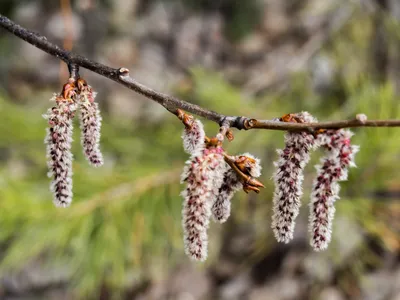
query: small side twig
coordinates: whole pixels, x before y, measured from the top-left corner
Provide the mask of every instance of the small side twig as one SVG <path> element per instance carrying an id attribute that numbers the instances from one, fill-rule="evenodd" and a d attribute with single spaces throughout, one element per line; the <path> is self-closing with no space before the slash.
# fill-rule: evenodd
<path id="1" fill-rule="evenodd" d="M 68 65 L 69 75 L 70 73 L 70 78 L 73 78 L 75 81 L 79 79 L 80 78 L 79 71 L 79 65 L 73 64 L 74 63 L 69 63 Z"/>
<path id="2" fill-rule="evenodd" d="M 261 182 L 254 178 L 242 172 L 238 166 L 236 165 L 235 161 L 232 157 L 225 153 L 224 154 L 224 159 L 227 164 L 234 170 L 241 180 L 243 184 L 244 190 L 247 193 L 252 190 L 258 193 L 260 192 L 260 188 L 264 188 L 265 187 Z"/>

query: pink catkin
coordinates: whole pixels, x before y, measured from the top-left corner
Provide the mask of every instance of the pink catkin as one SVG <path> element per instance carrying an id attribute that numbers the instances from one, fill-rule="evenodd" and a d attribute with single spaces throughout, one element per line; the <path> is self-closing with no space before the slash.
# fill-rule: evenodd
<path id="1" fill-rule="evenodd" d="M 73 157 L 71 152 L 72 134 L 73 125 L 72 124 L 72 119 L 77 106 L 72 102 L 64 99 L 60 96 L 55 95 L 52 99 L 53 101 L 57 100 L 57 106 L 50 108 L 44 116 L 48 121 L 49 126 L 45 140 L 47 147 L 48 168 L 49 168 L 48 176 L 53 178 L 50 188 L 53 193 L 54 197 L 53 201 L 56 206 L 63 207 L 69 206 L 72 200 L 72 161 Z"/>
<path id="2" fill-rule="evenodd" d="M 182 134 L 183 143 L 184 151 L 189 154 L 193 154 L 196 151 L 202 150 L 204 147 L 205 132 L 204 131 L 203 124 L 198 120 L 194 120 L 191 126 L 192 127 L 185 128 Z"/>
<path id="3" fill-rule="evenodd" d="M 243 185 L 235 172 L 231 169 L 224 172 L 223 183 L 219 189 L 217 198 L 212 207 L 212 216 L 214 221 L 217 222 L 222 223 L 226 222 L 230 215 L 231 211 L 231 200 L 236 192 L 243 188 Z"/>
<path id="4" fill-rule="evenodd" d="M 100 140 L 101 118 L 99 109 L 97 104 L 94 100 L 96 94 L 91 87 L 87 85 L 81 91 L 79 97 L 80 118 L 81 138 L 81 143 L 85 157 L 93 166 L 99 166 L 103 165 L 103 157 L 99 147 Z"/>
<path id="5" fill-rule="evenodd" d="M 317 172 L 317 177 L 313 184 L 313 188 L 311 196 L 309 224 L 309 230 L 311 234 L 311 245 L 316 251 L 325 250 L 331 239 L 332 224 L 335 212 L 334 203 L 339 197 L 339 193 L 340 187 L 338 183 L 340 181 L 347 180 L 348 170 L 349 167 L 355 167 L 354 159 L 355 153 L 359 151 L 359 147 L 350 144 L 350 139 L 353 134 L 350 130 L 341 129 L 339 130 L 329 130 L 318 135 L 318 143 L 326 149 L 326 156 L 320 160 L 322 164 L 316 166 Z"/>
<path id="6" fill-rule="evenodd" d="M 278 150 L 279 157 L 278 161 L 274 163 L 276 170 L 274 175 L 275 189 L 273 203 L 272 228 L 277 241 L 287 243 L 292 239 L 295 225 L 295 219 L 299 213 L 299 209 L 301 204 L 300 199 L 303 193 L 302 191 L 303 173 L 304 168 L 310 159 L 310 152 L 316 148 L 317 144 L 312 133 L 305 132 L 288 132 L 285 136 L 285 148 L 282 150 Z M 295 116 L 303 122 L 317 122 L 308 112 L 297 113 Z"/>
<path id="7" fill-rule="evenodd" d="M 220 147 L 205 149 L 196 152 L 186 164 L 182 177 L 182 182 L 187 182 L 187 187 L 182 193 L 184 200 L 182 214 L 183 220 L 182 220 L 184 236 L 185 253 L 191 258 L 195 260 L 204 261 L 207 257 L 208 240 L 207 231 L 211 214 L 211 208 L 217 197 L 219 188 L 222 183 L 224 173 L 227 167 L 222 154 L 224 150 Z"/>
<path id="8" fill-rule="evenodd" d="M 217 198 L 212 207 L 212 215 L 215 222 L 223 223 L 226 222 L 230 215 L 231 211 L 231 200 L 236 192 L 243 188 L 243 185 L 238 176 L 230 167 L 225 171 L 222 184 L 219 189 Z M 250 164 L 247 166 L 249 171 L 249 175 L 257 179 L 261 174 L 261 167 L 259 159 L 255 157 L 248 153 L 241 155 L 242 156 L 246 156 L 251 158 L 255 160 L 255 164 Z"/>

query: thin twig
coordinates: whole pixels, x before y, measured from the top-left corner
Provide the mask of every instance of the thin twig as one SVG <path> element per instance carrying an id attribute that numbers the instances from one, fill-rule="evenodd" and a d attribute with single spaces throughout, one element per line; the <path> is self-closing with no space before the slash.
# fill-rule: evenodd
<path id="1" fill-rule="evenodd" d="M 239 129 L 247 129 L 291 130 L 330 129 L 334 129 L 350 127 L 400 127 L 400 120 L 379 120 L 361 121 L 357 119 L 316 123 L 292 123 L 280 122 L 276 120 L 259 120 L 246 117 L 236 116 L 227 116 L 211 110 L 206 109 L 198 105 L 187 102 L 166 94 L 161 93 L 150 88 L 138 82 L 129 75 L 129 70 L 125 68 L 115 69 L 97 62 L 90 60 L 85 57 L 66 50 L 48 41 L 46 37 L 22 27 L 4 16 L 0 14 L 0 26 L 4 28 L 16 36 L 31 44 L 45 52 L 64 61 L 66 64 L 80 66 L 112 80 L 160 104 L 170 112 L 176 114 L 176 109 L 181 109 L 215 122 L 221 125 Z"/>
<path id="2" fill-rule="evenodd" d="M 74 79 L 75 80 L 79 79 L 80 75 L 79 77 L 79 66 L 75 64 L 69 63 L 68 66 L 69 73 L 69 77 Z"/>
<path id="3" fill-rule="evenodd" d="M 273 120 L 255 120 L 257 119 L 246 120 L 244 125 L 246 129 L 259 129 L 282 130 L 291 130 L 295 131 L 298 130 L 321 129 L 335 129 L 357 127 L 400 127 L 400 120 L 369 120 L 361 121 L 356 118 L 350 120 L 332 121 L 323 122 L 315 123 L 291 123 L 281 122 Z"/>

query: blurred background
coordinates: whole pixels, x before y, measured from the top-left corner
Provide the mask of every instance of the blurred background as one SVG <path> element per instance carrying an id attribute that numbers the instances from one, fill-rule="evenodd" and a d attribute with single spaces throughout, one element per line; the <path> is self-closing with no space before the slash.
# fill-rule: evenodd
<path id="1" fill-rule="evenodd" d="M 101 146 L 106 164 L 97 170 L 87 165 L 80 149 L 78 123 L 74 135 L 74 199 L 70 209 L 58 209 L 53 206 L 47 174 L 44 139 L 46 123 L 42 116 L 51 104 L 49 100 L 54 92 L 59 92 L 68 75 L 63 63 L 0 29 L 0 299 L 14 300 L 53 299 L 220 299 L 277 300 L 306 299 L 343 300 L 347 299 L 400 300 L 400 128 L 355 129 L 354 143 L 362 146 L 356 157 L 358 168 L 350 171 L 349 181 L 342 184 L 341 199 L 337 202 L 332 241 L 328 250 L 320 253 L 311 251 L 307 230 L 308 204 L 311 184 L 320 153 L 315 153 L 305 175 L 303 203 L 293 241 L 286 245 L 276 243 L 271 230 L 271 214 L 273 161 L 277 159 L 276 149 L 283 147 L 283 133 L 271 131 L 235 131 L 235 140 L 224 148 L 231 154 L 250 152 L 262 159 L 265 188 L 259 195 L 239 192 L 233 200 L 233 213 L 226 224 L 210 224 L 209 258 L 204 264 L 192 262 L 184 255 L 181 225 L 181 204 L 179 176 L 187 156 L 183 151 L 180 138 L 182 124 L 160 106 L 111 81 L 85 70 L 80 73 L 97 90 L 103 118 Z M 153 88 L 228 115 L 240 115 L 268 119 L 306 109 L 321 120 L 336 120 L 350 118 L 361 111 L 371 119 L 400 118 L 400 0 L 245 0 L 0 0 L 0 12 L 23 26 L 45 35 L 49 40 L 112 67 L 128 67 L 135 79 Z M 214 135 L 219 130 L 215 123 L 204 121 L 208 135 Z"/>

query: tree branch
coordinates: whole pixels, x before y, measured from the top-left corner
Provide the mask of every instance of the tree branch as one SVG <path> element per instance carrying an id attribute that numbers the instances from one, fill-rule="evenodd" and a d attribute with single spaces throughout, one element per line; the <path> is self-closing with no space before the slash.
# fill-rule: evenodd
<path id="1" fill-rule="evenodd" d="M 237 116 L 226 116 L 216 112 L 162 93 L 154 90 L 138 82 L 129 75 L 129 70 L 125 68 L 115 69 L 64 49 L 48 41 L 46 37 L 25 28 L 15 23 L 6 17 L 0 14 L 0 26 L 4 28 L 16 36 L 47 53 L 64 61 L 66 64 L 75 68 L 81 67 L 85 68 L 114 81 L 160 104 L 170 112 L 176 114 L 177 109 L 181 109 L 215 122 L 221 125 L 227 126 L 241 130 L 256 129 L 283 130 L 298 130 L 302 131 L 316 129 L 336 129 L 350 127 L 400 127 L 400 120 L 368 120 L 357 118 L 349 120 L 314 123 L 288 123 L 277 120 L 260 120 Z"/>

